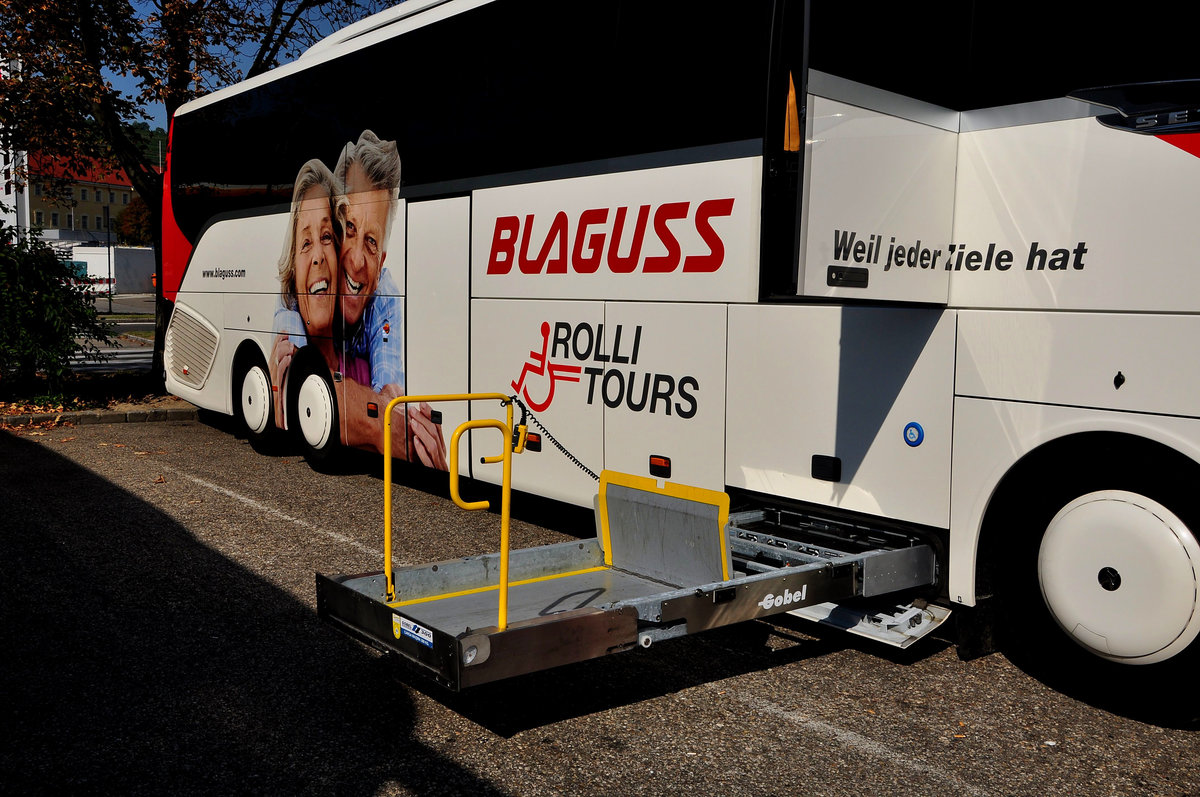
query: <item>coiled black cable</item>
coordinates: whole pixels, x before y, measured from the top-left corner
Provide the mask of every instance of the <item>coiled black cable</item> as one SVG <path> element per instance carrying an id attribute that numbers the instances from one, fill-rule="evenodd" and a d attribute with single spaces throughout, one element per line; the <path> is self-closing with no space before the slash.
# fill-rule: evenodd
<path id="1" fill-rule="evenodd" d="M 520 408 L 522 415 L 520 423 L 525 426 L 527 420 L 537 427 L 541 432 L 567 459 L 581 469 L 595 481 L 599 481 L 599 476 L 585 465 L 576 457 L 560 442 L 554 436 L 536 417 L 518 397 L 514 395 L 509 398 Z"/>

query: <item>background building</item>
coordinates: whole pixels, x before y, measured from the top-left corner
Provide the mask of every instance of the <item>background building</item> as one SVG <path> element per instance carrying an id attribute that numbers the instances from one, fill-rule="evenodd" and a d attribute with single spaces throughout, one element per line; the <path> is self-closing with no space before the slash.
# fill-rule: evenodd
<path id="1" fill-rule="evenodd" d="M 27 224 L 42 228 L 44 240 L 53 245 L 72 245 L 78 243 L 101 245 L 116 244 L 116 219 L 132 200 L 133 192 L 130 180 L 122 170 L 110 170 L 96 165 L 80 173 L 67 172 L 56 160 L 31 152 L 28 157 L 28 173 L 23 190 L 26 204 Z"/>

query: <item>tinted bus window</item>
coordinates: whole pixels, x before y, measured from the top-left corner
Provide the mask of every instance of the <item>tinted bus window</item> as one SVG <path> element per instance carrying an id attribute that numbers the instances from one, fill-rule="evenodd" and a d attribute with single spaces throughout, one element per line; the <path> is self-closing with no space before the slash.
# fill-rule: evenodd
<path id="1" fill-rule="evenodd" d="M 758 0 L 733 7 L 713 2 L 583 2 L 499 1 L 355 52 L 177 118 L 172 163 L 173 195 L 180 228 L 192 239 L 213 214 L 287 202 L 298 165 L 315 156 L 330 160 L 365 128 L 398 142 L 404 164 L 404 188 L 548 167 L 763 138 L 770 38 L 770 2 Z"/>
<path id="2" fill-rule="evenodd" d="M 826 0 L 812 0 L 809 66 L 815 69 L 954 110 L 969 110 L 1064 97 L 1073 90 L 1115 84 L 1200 77 L 1195 55 L 1186 47 L 1167 40 L 1177 23 L 1178 9 L 1159 2 L 1123 6 L 1118 14 L 1101 5 L 949 0 L 917 3 L 863 5 Z"/>

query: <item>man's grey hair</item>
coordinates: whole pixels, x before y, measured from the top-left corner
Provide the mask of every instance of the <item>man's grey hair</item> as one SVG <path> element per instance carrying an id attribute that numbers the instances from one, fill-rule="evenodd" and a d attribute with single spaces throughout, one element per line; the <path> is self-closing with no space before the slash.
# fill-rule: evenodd
<path id="1" fill-rule="evenodd" d="M 372 190 L 388 190 L 390 199 L 381 251 L 386 251 L 399 194 L 401 174 L 401 162 L 395 141 L 382 141 L 370 130 L 363 130 L 356 143 L 347 143 L 340 154 L 336 169 L 338 179 L 342 182 L 340 194 L 336 201 L 336 210 L 339 220 L 343 222 L 347 202 L 345 195 L 345 183 L 350 165 L 357 163 L 363 171 Z"/>
<path id="2" fill-rule="evenodd" d="M 335 239 L 340 245 L 341 235 L 340 223 L 335 211 L 335 198 L 338 192 L 334 176 L 321 160 L 313 159 L 306 162 L 301 168 L 295 180 L 288 231 L 278 265 L 283 306 L 294 311 L 298 306 L 295 279 L 295 262 L 294 253 L 298 215 L 305 194 L 312 188 L 320 187 L 329 199 Z"/>

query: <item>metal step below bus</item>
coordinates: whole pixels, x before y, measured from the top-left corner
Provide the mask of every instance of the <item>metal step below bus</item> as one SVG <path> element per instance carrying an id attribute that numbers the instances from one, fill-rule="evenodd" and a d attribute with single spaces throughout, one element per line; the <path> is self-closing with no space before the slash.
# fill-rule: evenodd
<path id="1" fill-rule="evenodd" d="M 444 686 L 454 690 L 605 655 L 746 620 L 931 586 L 937 576 L 933 549 L 905 535 L 870 529 L 850 533 L 794 514 L 759 511 L 730 515 L 727 494 L 608 471 L 603 472 L 596 502 L 597 538 L 467 558 L 357 576 L 316 576 L 318 614 L 340 630 L 381 650 L 395 653 Z M 937 626 L 947 613 L 916 612 L 896 622 L 888 631 L 918 638 Z"/>

